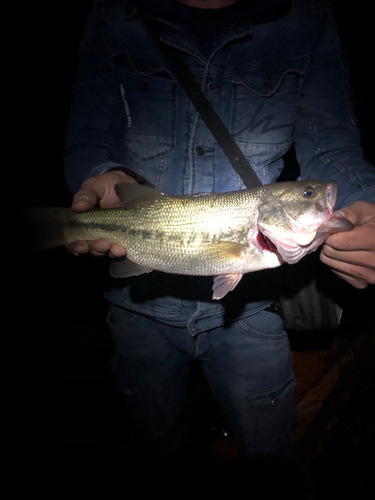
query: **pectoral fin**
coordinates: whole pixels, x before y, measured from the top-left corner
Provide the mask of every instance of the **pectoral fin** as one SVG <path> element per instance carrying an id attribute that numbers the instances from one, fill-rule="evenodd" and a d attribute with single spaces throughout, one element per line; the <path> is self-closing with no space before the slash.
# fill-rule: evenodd
<path id="1" fill-rule="evenodd" d="M 125 257 L 125 258 L 114 259 L 110 266 L 110 272 L 111 276 L 118 278 L 125 278 L 133 276 L 137 276 L 146 273 L 152 272 L 154 270 L 135 263 Z"/>
<path id="2" fill-rule="evenodd" d="M 224 297 L 226 294 L 234 289 L 242 278 L 243 274 L 230 274 L 228 275 L 220 275 L 215 277 L 213 287 L 212 286 L 213 292 L 213 300 L 218 300 Z"/>
<path id="3" fill-rule="evenodd" d="M 228 241 L 222 241 L 218 242 L 202 244 L 199 248 L 202 255 L 208 256 L 213 259 L 225 259 L 225 261 L 235 261 L 238 259 L 242 259 L 244 252 L 247 248 L 247 246 L 241 243 L 232 242 Z"/>

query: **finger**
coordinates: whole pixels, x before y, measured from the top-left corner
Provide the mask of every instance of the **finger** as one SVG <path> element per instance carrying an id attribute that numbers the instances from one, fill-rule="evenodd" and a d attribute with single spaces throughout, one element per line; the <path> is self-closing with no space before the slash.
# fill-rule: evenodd
<path id="1" fill-rule="evenodd" d="M 126 249 L 121 245 L 117 244 L 114 244 L 110 246 L 109 256 L 114 258 L 118 258 L 126 256 Z"/>
<path id="2" fill-rule="evenodd" d="M 108 176 L 103 175 L 101 176 L 93 177 L 86 180 L 82 185 L 81 189 L 74 196 L 72 204 L 72 208 L 77 211 L 83 211 L 88 210 L 95 207 L 100 199 L 102 199 L 106 191 L 108 179 L 106 183 L 106 179 Z"/>
<path id="3" fill-rule="evenodd" d="M 345 251 L 369 250 L 375 251 L 375 229 L 368 226 L 356 226 L 354 229 L 348 232 L 343 232 L 330 235 L 324 244 L 338 250 Z"/>
<path id="4" fill-rule="evenodd" d="M 351 278 L 351 280 L 360 283 L 364 285 L 371 284 L 375 283 L 375 270 L 364 266 L 362 266 L 351 263 L 336 260 L 329 257 L 323 252 L 321 252 L 320 257 L 321 261 L 328 266 L 333 270 L 346 276 Z"/>
<path id="5" fill-rule="evenodd" d="M 322 249 L 322 254 L 331 259 L 356 265 L 366 267 L 375 270 L 375 254 L 370 251 L 341 251 L 334 248 L 328 245 L 324 245 Z"/>
<path id="6" fill-rule="evenodd" d="M 85 211 L 93 208 L 97 205 L 98 197 L 91 191 L 84 189 L 79 190 L 74 197 L 72 204 L 72 209 L 79 212 Z"/>
<path id="7" fill-rule="evenodd" d="M 367 287 L 369 285 L 365 281 L 359 278 L 355 278 L 349 275 L 333 270 L 332 270 L 334 274 L 335 274 L 340 278 L 347 282 L 353 286 L 358 289 L 363 289 Z"/>
<path id="8" fill-rule="evenodd" d="M 89 252 L 89 245 L 87 241 L 74 241 L 74 242 L 67 244 L 66 247 L 67 251 L 75 255 L 82 255 Z"/>
<path id="9" fill-rule="evenodd" d="M 75 194 L 72 205 L 72 208 L 76 211 L 80 212 L 88 210 L 99 205 L 102 207 L 112 207 L 122 205 L 115 192 L 114 187 L 118 182 L 138 183 L 137 181 L 123 172 L 121 171 L 110 171 L 88 179 L 83 183 L 81 189 Z"/>
<path id="10" fill-rule="evenodd" d="M 374 211 L 374 204 L 369 202 L 357 201 L 350 206 L 340 209 L 339 212 L 346 218 L 356 226 L 366 224 L 370 222 L 375 222 Z"/>
<path id="11" fill-rule="evenodd" d="M 108 254 L 109 250 L 110 250 L 111 244 L 108 240 L 102 239 L 97 239 L 99 240 L 94 240 L 89 242 L 90 253 L 94 256 L 102 256 Z"/>

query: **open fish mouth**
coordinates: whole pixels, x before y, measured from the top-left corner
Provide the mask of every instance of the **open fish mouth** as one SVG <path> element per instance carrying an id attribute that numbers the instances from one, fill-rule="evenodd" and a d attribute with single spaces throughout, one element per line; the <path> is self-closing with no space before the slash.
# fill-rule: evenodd
<path id="1" fill-rule="evenodd" d="M 278 222 L 271 224 L 259 223 L 254 238 L 254 244 L 261 253 L 265 254 L 269 252 L 277 254 L 281 261 L 291 264 L 298 262 L 302 257 L 315 250 L 322 245 L 329 235 L 338 232 L 351 230 L 353 225 L 338 212 L 333 212 L 337 197 L 337 184 L 334 180 L 326 184 L 324 196 L 311 205 L 305 216 L 295 216 L 288 205 L 281 206 L 276 219 L 279 217 L 281 230 L 278 226 Z M 314 198 L 314 187 L 305 187 L 304 196 Z"/>
<path id="2" fill-rule="evenodd" d="M 258 229 L 255 239 L 255 244 L 260 251 L 262 252 L 266 251 L 274 253 L 277 253 L 277 247 L 269 237 L 268 237 L 259 230 Z"/>

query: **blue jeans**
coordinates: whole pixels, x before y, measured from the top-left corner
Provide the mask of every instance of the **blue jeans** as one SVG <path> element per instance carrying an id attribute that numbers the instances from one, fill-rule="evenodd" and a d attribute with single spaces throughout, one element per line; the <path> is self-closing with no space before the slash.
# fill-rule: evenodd
<path id="1" fill-rule="evenodd" d="M 145 446 L 161 455 L 175 453 L 182 438 L 179 424 L 188 400 L 188 362 L 193 359 L 199 360 L 213 395 L 223 411 L 228 428 L 248 456 L 272 456 L 288 458 L 292 450 L 293 430 L 295 419 L 294 392 L 295 386 L 289 342 L 280 317 L 268 311 L 264 311 L 232 323 L 227 327 L 219 327 L 192 336 L 187 328 L 172 326 L 129 311 L 111 304 L 108 321 L 113 337 L 116 355 L 113 364 L 121 390 L 125 394 L 131 415 L 136 423 Z"/>

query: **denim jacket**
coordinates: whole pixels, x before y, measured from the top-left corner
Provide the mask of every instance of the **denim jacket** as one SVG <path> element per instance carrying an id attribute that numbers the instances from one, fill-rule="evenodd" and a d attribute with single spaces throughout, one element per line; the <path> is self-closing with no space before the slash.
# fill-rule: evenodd
<path id="1" fill-rule="evenodd" d="M 135 5 L 125 0 L 98 0 L 93 9 L 81 46 L 81 54 L 66 148 L 66 181 L 74 193 L 86 179 L 112 169 L 129 167 L 146 178 L 161 191 L 171 194 L 230 191 L 244 188 L 243 184 L 164 61 L 160 48 L 145 25 L 142 16 L 157 19 L 160 24 L 159 43 L 179 48 L 203 91 L 233 136 L 262 183 L 274 183 L 283 168 L 286 151 L 294 144 L 302 178 L 315 178 L 325 182 L 335 178 L 338 184 L 337 208 L 349 205 L 356 200 L 375 201 L 375 168 L 364 159 L 350 96 L 347 73 L 332 14 L 325 0 L 309 0 L 241 2 L 209 42 L 203 43 L 194 31 L 186 8 L 172 0 L 161 2 L 142 0 Z M 115 281 L 107 294 L 109 300 L 129 309 L 176 325 L 188 323 L 193 334 L 225 322 L 225 311 L 237 308 L 239 317 L 252 314 L 273 300 L 268 272 L 251 274 L 221 302 L 209 300 L 212 279 L 174 276 L 154 272 L 137 278 Z"/>

